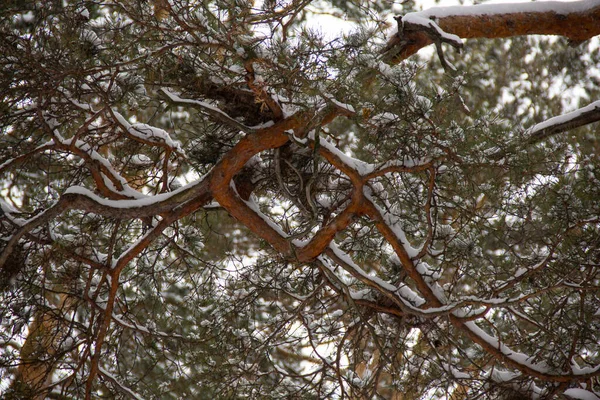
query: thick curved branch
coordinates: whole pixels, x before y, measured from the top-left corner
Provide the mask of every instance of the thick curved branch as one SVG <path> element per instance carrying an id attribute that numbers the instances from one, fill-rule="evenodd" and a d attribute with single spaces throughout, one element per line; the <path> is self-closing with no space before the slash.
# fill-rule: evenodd
<path id="1" fill-rule="evenodd" d="M 329 246 L 332 240 L 335 238 L 336 234 L 346 229 L 354 219 L 360 209 L 360 205 L 362 198 L 361 188 L 355 191 L 351 202 L 344 210 L 318 231 L 308 243 L 296 252 L 298 260 L 302 262 L 307 262 L 313 260 L 325 251 Z"/>
<path id="2" fill-rule="evenodd" d="M 407 249 L 408 243 L 404 243 L 405 238 L 400 238 L 393 228 L 389 225 L 381 211 L 377 207 L 371 200 L 365 198 L 365 214 L 374 221 L 378 230 L 386 240 L 393 248 L 401 263 L 403 268 L 408 276 L 414 281 L 417 289 L 429 304 L 429 306 L 440 307 L 444 305 L 427 283 L 422 275 L 417 269 L 415 262 Z"/>
<path id="3" fill-rule="evenodd" d="M 0 255 L 0 269 L 2 267 L 23 235 L 47 223 L 67 210 L 78 209 L 119 219 L 139 218 L 167 213 L 175 213 L 168 218 L 173 221 L 179 217 L 189 214 L 210 201 L 215 196 L 228 211 L 234 210 L 234 206 L 227 203 L 231 194 L 230 184 L 232 179 L 254 155 L 264 150 L 281 146 L 287 142 L 289 138 L 285 131 L 298 128 L 305 125 L 308 120 L 308 113 L 298 113 L 270 127 L 261 129 L 256 132 L 245 137 L 201 180 L 172 192 L 145 198 L 130 200 L 110 200 L 99 197 L 89 190 L 81 187 L 72 187 L 66 191 L 56 204 L 42 213 L 26 222 L 13 234 Z"/>
<path id="4" fill-rule="evenodd" d="M 257 207 L 251 207 L 252 203 L 246 202 L 240 198 L 236 191 L 230 186 L 215 191 L 215 200 L 225 208 L 229 214 L 242 223 L 259 237 L 265 240 L 279 253 L 286 257 L 291 257 L 293 253 L 292 244 L 288 240 L 284 232 L 277 226 L 261 214 Z"/>
<path id="5" fill-rule="evenodd" d="M 397 63 L 416 53 L 422 48 L 436 41 L 428 31 L 433 27 L 439 28 L 442 34 L 456 35 L 461 38 L 502 38 L 526 35 L 561 35 L 575 43 L 587 40 L 600 34 L 600 3 L 596 0 L 583 0 L 574 2 L 559 2 L 555 1 L 502 4 L 486 4 L 470 6 L 435 7 L 421 12 L 410 13 L 401 18 L 398 31 L 391 36 L 382 52 L 391 63 Z"/>

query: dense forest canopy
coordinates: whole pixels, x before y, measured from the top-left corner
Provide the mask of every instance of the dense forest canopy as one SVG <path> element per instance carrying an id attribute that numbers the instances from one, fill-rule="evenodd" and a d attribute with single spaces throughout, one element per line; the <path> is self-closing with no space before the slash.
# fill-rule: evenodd
<path id="1" fill-rule="evenodd" d="M 525 399 L 599 399 L 600 391 L 600 144 L 597 122 L 600 118 L 600 5 L 598 0 L 434 8 L 421 11 L 415 2 L 312 0 L 76 0 L 50 1 L 20 0 L 0 4 L 0 394 L 4 399 L 178 398 Z M 318 21 L 337 21 L 325 30 L 315 29 Z"/>

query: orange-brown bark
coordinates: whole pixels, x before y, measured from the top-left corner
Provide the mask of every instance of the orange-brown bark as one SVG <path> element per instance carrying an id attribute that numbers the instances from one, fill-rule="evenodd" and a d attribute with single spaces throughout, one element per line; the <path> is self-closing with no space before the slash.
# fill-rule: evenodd
<path id="1" fill-rule="evenodd" d="M 521 11 L 519 5 L 515 3 L 513 12 L 492 14 L 488 13 L 477 14 L 477 6 L 461 7 L 460 15 L 445 15 L 437 18 L 435 9 L 428 10 L 423 14 L 437 24 L 444 32 L 456 35 L 463 39 L 476 38 L 502 38 L 526 35 L 557 35 L 565 37 L 575 43 L 587 40 L 600 34 L 600 4 L 587 1 L 580 1 L 571 3 L 576 12 L 536 11 Z M 383 52 L 389 53 L 393 62 L 398 62 L 416 53 L 422 48 L 434 42 L 433 38 L 417 25 L 409 24 L 404 24 L 401 31 L 397 34 L 390 38 Z M 576 7 L 586 3 L 591 5 L 584 11 L 580 11 L 582 7 Z"/>

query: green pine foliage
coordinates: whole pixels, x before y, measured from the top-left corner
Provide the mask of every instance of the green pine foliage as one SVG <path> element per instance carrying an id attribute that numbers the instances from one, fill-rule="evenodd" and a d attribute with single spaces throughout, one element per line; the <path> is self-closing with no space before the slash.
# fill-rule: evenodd
<path id="1" fill-rule="evenodd" d="M 413 11 L 412 1 L 392 9 L 386 1 L 182 1 L 25 1 L 0 5 L 0 249 L 7 255 L 0 269 L 0 394 L 3 398 L 310 399 L 337 398 L 426 399 L 469 399 L 565 398 L 566 389 L 597 391 L 597 376 L 579 380 L 572 367 L 593 372 L 600 363 L 600 200 L 600 144 L 594 124 L 536 140 L 530 138 L 533 125 L 598 100 L 600 53 L 597 38 L 574 47 L 562 39 L 537 37 L 468 41 L 460 54 L 449 48 L 444 54 L 457 72 L 444 71 L 437 57 L 420 56 L 389 66 L 380 54 L 391 14 Z M 291 246 L 287 255 L 211 195 L 183 213 L 196 200 L 186 188 L 211 178 L 217 168 L 233 164 L 239 144 L 283 120 L 308 115 L 282 145 L 256 153 L 230 182 L 253 215 L 261 215 Z M 297 255 L 321 230 L 341 219 L 357 193 L 377 211 L 362 209 L 331 237 L 331 245 L 307 261 Z M 523 365 L 545 371 L 537 376 L 474 342 L 462 324 L 470 324 L 514 351 Z M 352 25 L 334 36 L 314 28 L 313 21 L 324 16 Z M 361 188 L 340 168 L 342 164 L 372 178 Z M 81 202 L 57 209 L 70 195 L 96 199 L 93 207 Z M 423 284 L 434 292 L 442 307 L 424 300 Z M 158 207 L 144 215 L 130 211 L 142 203 Z M 407 263 L 414 265 L 421 282 L 407 272 Z M 400 247 L 410 250 L 409 261 L 402 260 Z M 394 244 L 381 227 L 388 227 L 397 240 Z M 208 190 L 197 184 L 194 196 Z M 569 376 L 561 382 L 544 376 Z"/>

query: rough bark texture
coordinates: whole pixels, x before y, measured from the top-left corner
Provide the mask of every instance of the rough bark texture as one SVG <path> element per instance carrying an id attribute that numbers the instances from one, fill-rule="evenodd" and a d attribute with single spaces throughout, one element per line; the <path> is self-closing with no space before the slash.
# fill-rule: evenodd
<path id="1" fill-rule="evenodd" d="M 581 1 L 572 4 L 590 3 L 590 8 L 584 12 L 559 13 L 554 11 L 540 12 L 520 12 L 518 3 L 514 6 L 515 13 L 476 15 L 477 6 L 461 7 L 464 15 L 453 15 L 436 18 L 434 9 L 428 10 L 426 15 L 445 32 L 456 35 L 463 39 L 478 38 L 502 38 L 527 35 L 559 35 L 567 38 L 575 44 L 589 39 L 600 34 L 600 4 L 589 1 Z M 383 52 L 389 54 L 392 61 L 396 63 L 411 56 L 427 45 L 434 43 L 435 38 L 423 30 L 422 26 L 411 24 L 403 24 L 402 29 L 390 38 Z M 474 15 L 468 15 L 472 9 Z"/>

